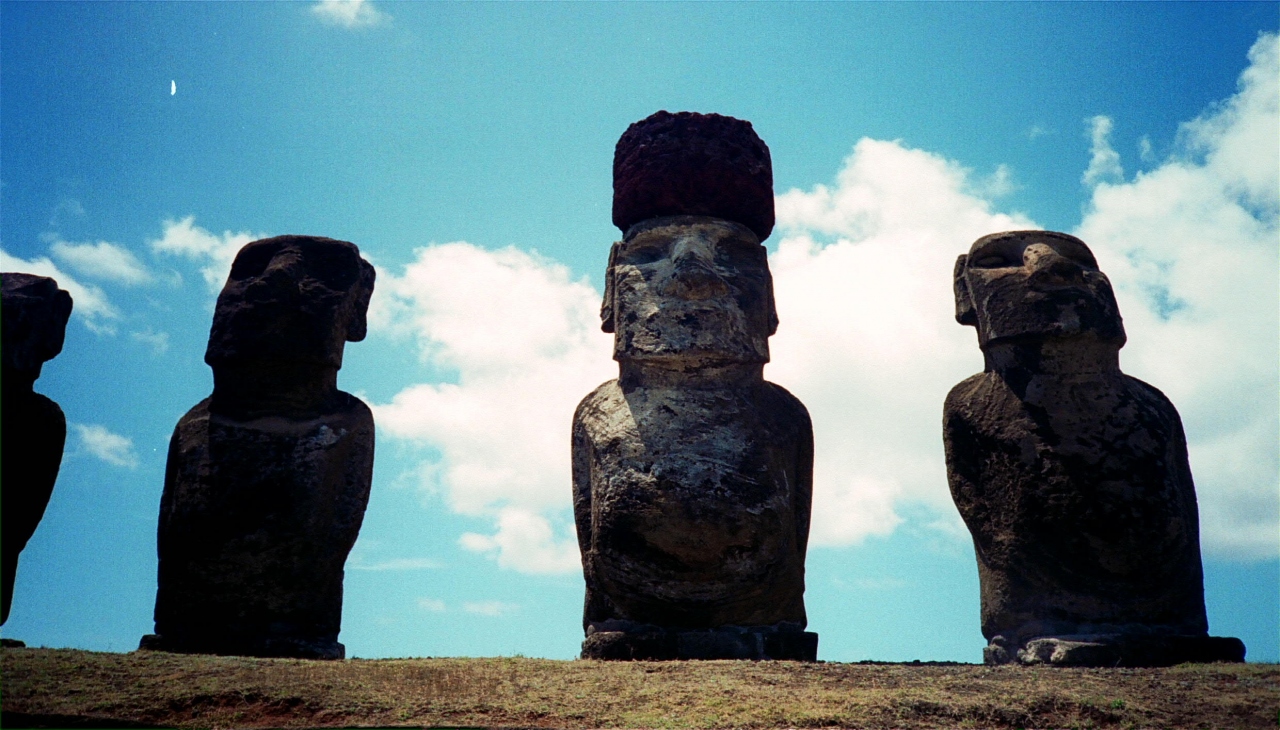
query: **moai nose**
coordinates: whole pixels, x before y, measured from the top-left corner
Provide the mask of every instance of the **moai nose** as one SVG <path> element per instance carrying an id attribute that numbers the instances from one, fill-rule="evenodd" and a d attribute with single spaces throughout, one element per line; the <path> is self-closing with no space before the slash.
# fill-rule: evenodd
<path id="1" fill-rule="evenodd" d="M 728 292 L 728 286 L 712 267 L 714 254 L 708 242 L 701 237 L 687 237 L 676 242 L 672 250 L 674 269 L 668 284 L 665 288 L 665 293 L 689 300 L 703 300 L 723 295 Z"/>
<path id="2" fill-rule="evenodd" d="M 297 251 L 283 250 L 276 254 L 261 275 L 260 279 L 272 289 L 280 291 L 296 292 L 298 288 L 298 282 L 301 264 L 301 256 Z"/>
<path id="3" fill-rule="evenodd" d="M 1030 270 L 1032 279 L 1048 283 L 1074 283 L 1083 281 L 1083 268 L 1078 262 L 1062 255 L 1051 246 L 1041 243 L 1032 243 L 1025 248 L 1023 254 L 1024 265 Z"/>

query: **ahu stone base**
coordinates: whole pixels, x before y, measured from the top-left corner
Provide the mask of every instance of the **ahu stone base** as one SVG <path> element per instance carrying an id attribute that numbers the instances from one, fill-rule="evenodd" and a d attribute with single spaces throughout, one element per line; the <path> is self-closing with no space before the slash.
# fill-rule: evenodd
<path id="1" fill-rule="evenodd" d="M 816 661 L 818 635 L 792 626 L 762 626 L 748 627 L 728 626 L 711 629 L 666 629 L 655 626 L 628 626 L 626 631 L 608 625 L 591 628 L 582 646 L 582 659 L 619 660 L 705 660 L 728 659 Z"/>
<path id="2" fill-rule="evenodd" d="M 984 663 L 989 665 L 1008 664 L 1061 666 L 1066 667 L 1152 667 L 1171 666 L 1183 663 L 1243 662 L 1245 654 L 1244 643 L 1238 638 L 1189 635 L 1073 635 L 1034 638 L 1015 650 L 997 636 L 984 650 Z"/>
<path id="3" fill-rule="evenodd" d="M 306 639 L 287 637 L 224 638 L 220 640 L 185 640 L 148 633 L 142 637 L 139 649 L 191 654 L 209 654 L 229 656 L 242 656 L 334 660 L 345 659 L 345 646 L 333 639 Z"/>

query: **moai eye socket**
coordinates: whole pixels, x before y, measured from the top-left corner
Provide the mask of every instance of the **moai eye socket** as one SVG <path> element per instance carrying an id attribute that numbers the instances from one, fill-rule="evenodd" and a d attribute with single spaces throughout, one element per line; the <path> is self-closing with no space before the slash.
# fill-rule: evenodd
<path id="1" fill-rule="evenodd" d="M 715 241 L 715 259 L 717 264 L 728 267 L 757 266 L 767 263 L 767 254 L 762 246 L 754 241 L 739 235 L 729 234 Z"/>
<path id="2" fill-rule="evenodd" d="M 664 238 L 642 236 L 627 242 L 620 247 L 618 259 L 616 263 L 625 264 L 642 265 L 656 262 L 668 256 L 669 241 Z"/>
<path id="3" fill-rule="evenodd" d="M 261 275 L 279 250 L 280 246 L 271 244 L 261 245 L 250 244 L 242 248 L 235 258 L 229 275 L 231 280 L 241 280 Z"/>

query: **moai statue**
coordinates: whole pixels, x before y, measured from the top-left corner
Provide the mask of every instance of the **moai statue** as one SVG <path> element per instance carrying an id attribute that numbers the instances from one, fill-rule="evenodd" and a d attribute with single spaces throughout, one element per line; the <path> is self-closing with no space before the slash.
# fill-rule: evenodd
<path id="1" fill-rule="evenodd" d="M 358 535 L 369 496 L 374 454 L 374 422 L 366 404 L 335 386 L 345 342 L 363 340 L 375 273 L 352 243 L 317 237 L 283 236 L 251 242 L 239 251 L 217 303 L 205 359 L 214 372 L 214 392 L 179 420 L 170 443 L 158 532 L 159 569 L 154 634 L 143 637 L 142 648 L 189 653 L 339 659 L 346 653 L 339 641 L 345 560 Z"/>
<path id="2" fill-rule="evenodd" d="M 586 582 L 584 659 L 816 659 L 817 634 L 805 632 L 804 561 L 809 526 L 812 478 L 812 429 L 806 408 L 785 389 L 763 380 L 762 369 L 769 359 L 768 338 L 778 326 L 764 240 L 774 224 L 771 163 L 768 150 L 748 122 L 724 116 L 661 112 L 630 126 L 615 151 L 613 221 L 625 234 L 610 252 L 602 314 L 603 331 L 613 333 L 621 377 L 603 384 L 582 401 L 574 415 L 572 445 L 575 517 Z"/>
<path id="3" fill-rule="evenodd" d="M 986 368 L 952 388 L 944 407 L 944 438 L 950 490 L 974 540 L 981 587 L 981 627 L 989 643 L 984 652 L 985 662 L 1085 666 L 1158 666 L 1190 661 L 1242 661 L 1245 647 L 1237 638 L 1208 637 L 1199 546 L 1197 503 L 1180 419 L 1172 403 L 1157 389 L 1120 371 L 1118 353 L 1126 339 L 1114 293 L 1086 244 L 1070 235 L 1045 231 L 1014 231 L 983 236 L 955 263 L 956 320 L 976 328 Z"/>
<path id="4" fill-rule="evenodd" d="M 66 327 L 72 308 L 72 298 L 50 278 L 20 273 L 2 273 L 2 340 L 0 353 L 3 363 L 0 399 L 0 510 L 3 534 L 3 614 L 0 623 L 8 622 L 19 556 L 36 529 L 49 501 L 60 467 L 66 435 L 66 418 L 57 403 L 33 390 L 34 382 L 40 375 L 43 363 L 57 356 L 62 350 Z"/>

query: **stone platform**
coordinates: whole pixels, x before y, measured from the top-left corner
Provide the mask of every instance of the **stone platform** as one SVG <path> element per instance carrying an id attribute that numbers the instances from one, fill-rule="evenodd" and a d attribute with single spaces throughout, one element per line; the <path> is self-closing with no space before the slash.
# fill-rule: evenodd
<path id="1" fill-rule="evenodd" d="M 258 636 L 237 640 L 226 637 L 219 637 L 215 640 L 178 640 L 154 634 L 146 634 L 141 639 L 139 649 L 191 654 L 204 654 L 332 660 L 345 659 L 345 645 L 334 640 L 322 639 L 302 639 Z"/>
<path id="2" fill-rule="evenodd" d="M 1094 635 L 1072 635 L 1033 638 L 1015 651 L 1000 642 L 998 637 L 984 649 L 984 663 L 991 665 L 1002 664 L 1045 665 L 1071 667 L 1154 667 L 1171 666 L 1187 662 L 1244 662 L 1245 646 L 1239 638 L 1190 635 L 1140 635 L 1098 634 Z"/>
<path id="3" fill-rule="evenodd" d="M 731 659 L 816 661 L 818 634 L 789 626 L 720 627 L 713 629 L 667 629 L 651 626 L 638 630 L 608 630 L 613 627 L 591 628 L 582 646 L 582 658 L 608 660 L 650 660 Z"/>

